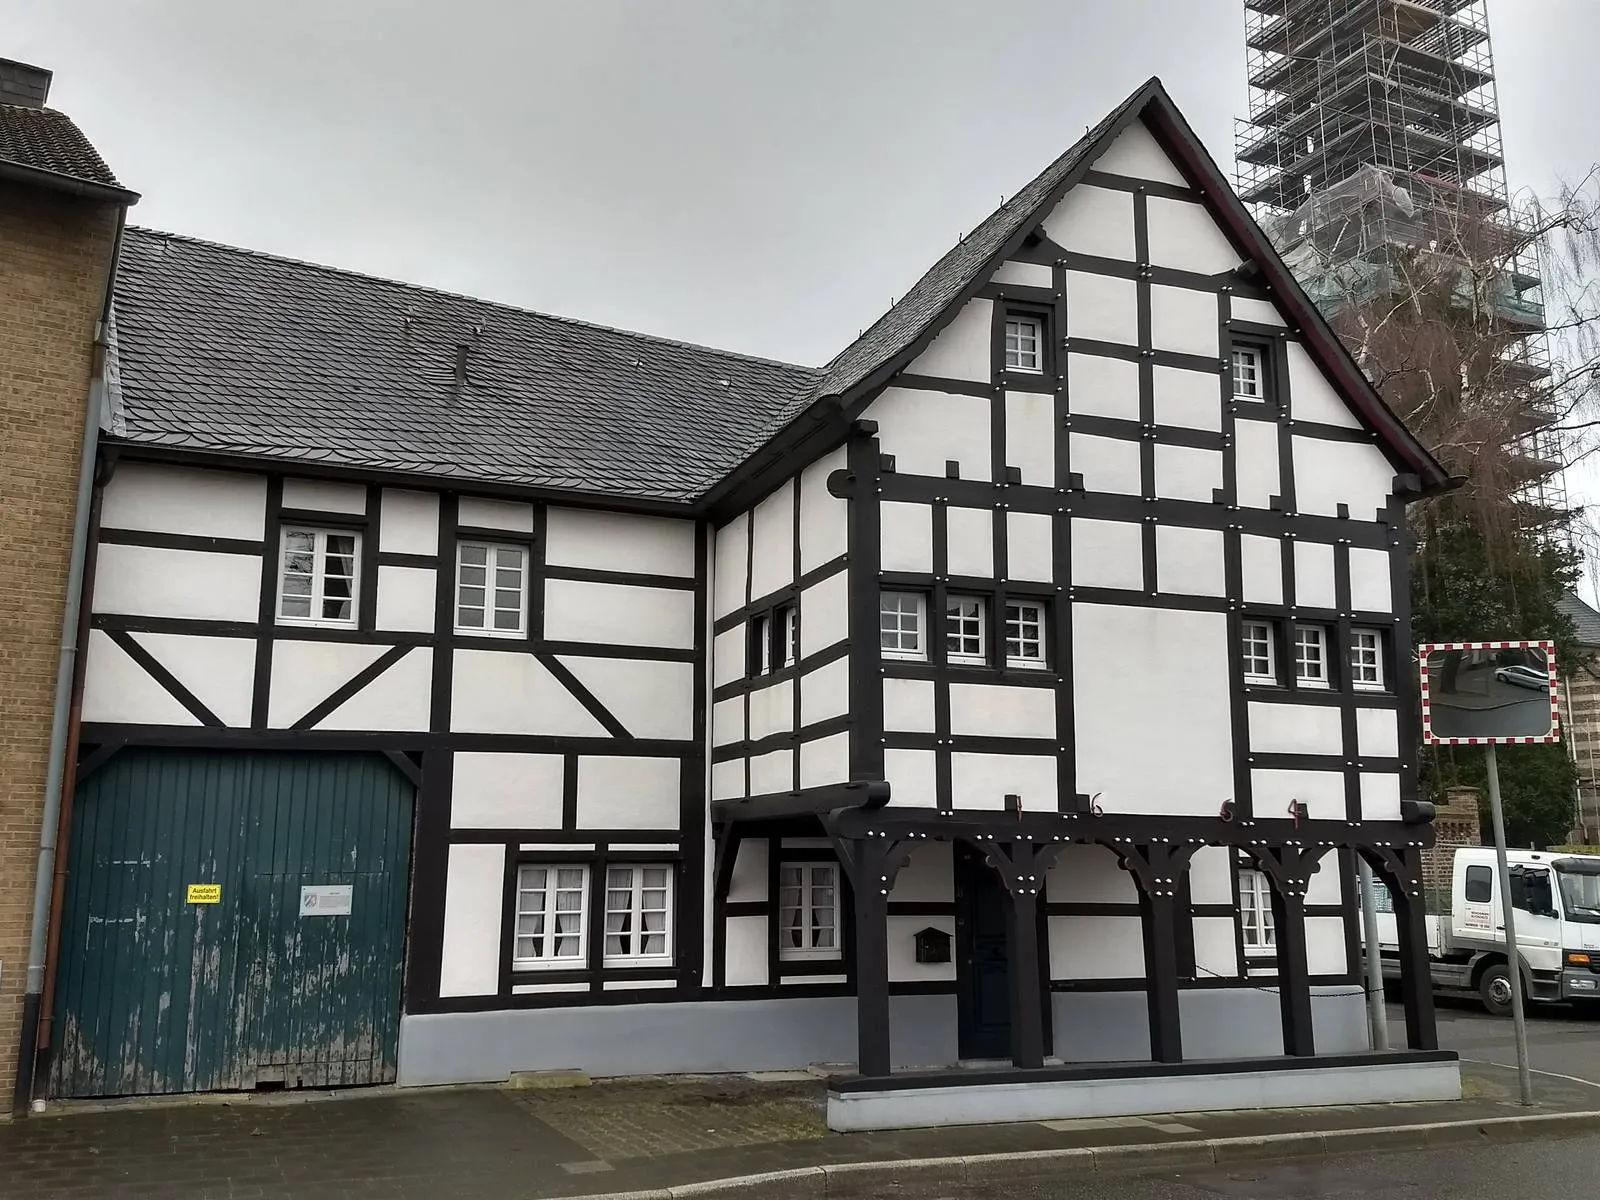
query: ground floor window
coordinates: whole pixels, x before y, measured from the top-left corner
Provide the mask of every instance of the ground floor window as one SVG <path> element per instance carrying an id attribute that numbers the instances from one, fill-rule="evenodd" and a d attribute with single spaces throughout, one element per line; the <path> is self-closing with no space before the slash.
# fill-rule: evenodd
<path id="1" fill-rule="evenodd" d="M 1275 939 L 1270 886 L 1264 874 L 1257 869 L 1241 869 L 1238 873 L 1239 882 L 1240 916 L 1245 954 L 1271 954 L 1275 947 Z"/>
<path id="2" fill-rule="evenodd" d="M 664 865 L 622 865 L 607 868 L 604 966 L 621 966 L 670 963 L 670 909 L 672 894 L 672 869 Z"/>
<path id="3" fill-rule="evenodd" d="M 781 960 L 827 959 L 841 957 L 838 865 L 831 863 L 790 863 L 781 865 L 779 871 L 779 956 Z"/>
<path id="4" fill-rule="evenodd" d="M 531 863 L 518 867 L 513 956 L 513 970 L 580 969 L 588 966 L 591 868 L 587 864 Z M 674 869 L 668 864 L 627 864 L 605 866 L 602 963 L 605 967 L 669 966 L 672 960 L 672 912 Z"/>
<path id="5" fill-rule="evenodd" d="M 528 864 L 518 869 L 515 939 L 512 967 L 520 970 L 544 968 L 581 967 L 586 960 L 585 930 L 588 887 L 588 867 L 581 865 L 556 865 Z"/>

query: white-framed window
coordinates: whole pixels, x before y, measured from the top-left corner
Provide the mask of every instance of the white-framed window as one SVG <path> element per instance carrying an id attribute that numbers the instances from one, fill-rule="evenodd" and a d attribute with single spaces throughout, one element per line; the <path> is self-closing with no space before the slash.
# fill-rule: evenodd
<path id="1" fill-rule="evenodd" d="M 947 598 L 946 617 L 946 653 L 948 662 L 960 665 L 982 665 L 986 663 L 986 642 L 987 606 L 983 598 L 966 596 L 952 596 Z"/>
<path id="2" fill-rule="evenodd" d="M 529 552 L 526 546 L 463 541 L 457 544 L 457 606 L 455 627 L 458 632 L 482 634 L 492 636 L 521 636 L 527 629 L 528 566 Z"/>
<path id="3" fill-rule="evenodd" d="M 1239 399 L 1260 400 L 1265 398 L 1265 387 L 1262 350 L 1253 347 L 1235 346 L 1232 350 L 1232 371 L 1234 395 Z"/>
<path id="4" fill-rule="evenodd" d="M 287 527 L 282 529 L 280 577 L 277 616 L 280 622 L 297 624 L 350 626 L 356 622 L 358 559 L 361 535 L 351 531 Z"/>
<path id="5" fill-rule="evenodd" d="M 1037 317 L 1017 316 L 1008 316 L 1005 322 L 1005 365 L 1008 370 L 1035 372 L 1043 372 L 1043 321 Z"/>
<path id="6" fill-rule="evenodd" d="M 780 666 L 785 668 L 794 666 L 798 659 L 799 648 L 798 635 L 798 607 L 793 604 L 778 607 L 775 617 L 780 640 Z"/>
<path id="7" fill-rule="evenodd" d="M 926 622 L 926 598 L 921 593 L 885 591 L 880 594 L 880 641 L 882 657 L 888 658 L 922 660 L 927 657 L 924 633 Z"/>
<path id="8" fill-rule="evenodd" d="M 604 966 L 668 965 L 672 961 L 671 916 L 673 869 L 665 864 L 610 865 L 606 872 L 605 922 L 603 960 Z"/>
<path id="9" fill-rule="evenodd" d="M 582 864 L 525 864 L 518 867 L 513 958 L 513 970 L 578 968 L 586 966 L 586 932 L 589 870 Z"/>
<path id="10" fill-rule="evenodd" d="M 1319 626 L 1296 625 L 1294 629 L 1293 647 L 1296 679 L 1299 686 L 1324 688 L 1329 686 L 1329 679 L 1326 630 Z"/>
<path id="11" fill-rule="evenodd" d="M 1037 601 L 1012 601 L 1007 603 L 1005 611 L 1006 660 L 1009 667 L 1042 668 L 1046 666 L 1045 604 Z"/>
<path id="12" fill-rule="evenodd" d="M 1273 684 L 1277 682 L 1275 664 L 1274 643 L 1271 627 L 1267 622 L 1247 621 L 1242 624 L 1242 657 L 1246 683 Z"/>
<path id="13" fill-rule="evenodd" d="M 749 675 L 757 676 L 769 673 L 772 669 L 771 616 L 765 612 L 751 617 L 749 629 Z"/>
<path id="14" fill-rule="evenodd" d="M 780 960 L 819 959 L 834 959 L 841 957 L 839 894 L 839 867 L 831 863 L 784 863 L 779 868 L 779 915 L 778 928 Z"/>
<path id="15" fill-rule="evenodd" d="M 1384 682 L 1380 632 L 1369 629 L 1353 629 L 1350 653 L 1351 679 L 1355 688 L 1363 690 L 1384 690 Z"/>
<path id="16" fill-rule="evenodd" d="M 1245 954 L 1271 954 L 1275 948 L 1275 937 L 1270 886 L 1264 874 L 1256 869 L 1241 868 L 1238 872 L 1240 904 L 1240 917 Z"/>

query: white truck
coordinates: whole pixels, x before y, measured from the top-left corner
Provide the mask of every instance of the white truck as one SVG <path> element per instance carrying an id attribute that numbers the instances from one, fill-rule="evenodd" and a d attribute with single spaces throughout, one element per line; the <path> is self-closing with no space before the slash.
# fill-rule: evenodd
<path id="1" fill-rule="evenodd" d="M 1535 1001 L 1570 1001 L 1600 1014 L 1600 856 L 1509 850 L 1508 861 L 1518 954 L 1526 998 Z M 1456 851 L 1449 894 L 1430 906 L 1427 927 L 1432 983 L 1439 994 L 1476 994 L 1492 1015 L 1509 1015 L 1512 995 L 1494 848 L 1474 847 Z M 1400 979 L 1395 918 L 1387 889 L 1377 887 L 1379 940 L 1386 983 Z"/>

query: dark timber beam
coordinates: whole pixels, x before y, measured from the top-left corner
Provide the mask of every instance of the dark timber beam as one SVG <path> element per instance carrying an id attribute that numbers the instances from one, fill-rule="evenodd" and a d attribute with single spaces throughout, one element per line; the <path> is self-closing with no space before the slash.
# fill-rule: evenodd
<path id="1" fill-rule="evenodd" d="M 1305 923 L 1307 890 L 1326 848 L 1294 841 L 1284 846 L 1261 848 L 1252 853 L 1271 886 L 1275 947 L 1284 1053 L 1292 1057 L 1314 1056 L 1314 1026 Z"/>
<path id="2" fill-rule="evenodd" d="M 1021 1069 L 1038 1069 L 1044 1066 L 1045 1046 L 1044 1014 L 1047 998 L 1043 988 L 1040 957 L 1039 902 L 1047 870 L 1059 847 L 1053 843 L 1041 846 L 1025 839 L 1008 843 L 989 838 L 973 841 L 998 873 L 1010 898 L 1007 916 L 1007 941 L 1012 1063 Z"/>
<path id="3" fill-rule="evenodd" d="M 1180 1063 L 1183 1059 L 1179 988 L 1177 916 L 1180 881 L 1185 875 L 1194 848 L 1161 842 L 1142 845 L 1119 845 L 1113 846 L 1139 887 L 1151 1060 L 1160 1063 Z"/>
<path id="4" fill-rule="evenodd" d="M 1383 849 L 1364 854 L 1378 876 L 1389 889 L 1395 910 L 1403 1008 L 1409 1048 L 1415 1050 L 1437 1050 L 1438 1041 L 1421 874 L 1420 851 L 1413 849 L 1394 850 Z"/>

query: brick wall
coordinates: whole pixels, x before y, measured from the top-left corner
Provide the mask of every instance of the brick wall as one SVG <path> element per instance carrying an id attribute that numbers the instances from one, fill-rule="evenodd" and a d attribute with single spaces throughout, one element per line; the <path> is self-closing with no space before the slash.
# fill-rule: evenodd
<path id="1" fill-rule="evenodd" d="M 1600 665 L 1580 664 L 1579 668 L 1563 679 L 1561 700 L 1563 737 L 1574 758 L 1578 776 L 1580 809 L 1579 825 L 1585 832 L 1584 842 L 1592 844 L 1600 840 Z"/>
<path id="2" fill-rule="evenodd" d="M 1447 896 L 1451 883 L 1455 850 L 1462 847 L 1481 845 L 1478 790 L 1470 787 L 1450 788 L 1442 804 L 1438 805 L 1434 825 L 1436 844 L 1422 852 L 1423 883 L 1430 893 Z"/>
<path id="3" fill-rule="evenodd" d="M 0 654 L 0 1120 L 10 1113 L 16 1067 L 48 745 L 83 421 L 93 360 L 93 341 L 116 224 L 115 207 L 58 193 L 0 183 L 0 431 Z"/>

